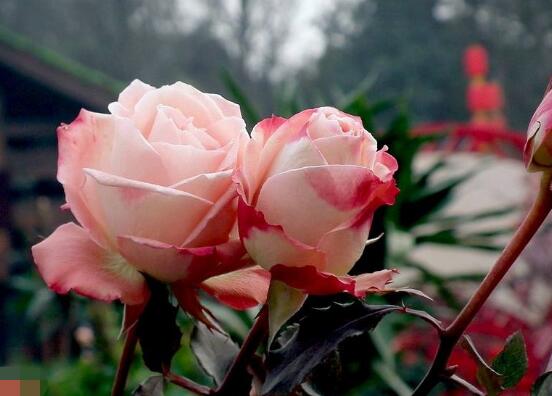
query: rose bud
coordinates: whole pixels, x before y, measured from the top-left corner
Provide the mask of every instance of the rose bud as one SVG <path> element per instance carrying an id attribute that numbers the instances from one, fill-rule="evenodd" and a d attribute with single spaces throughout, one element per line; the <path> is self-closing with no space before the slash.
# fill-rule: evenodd
<path id="1" fill-rule="evenodd" d="M 527 168 L 530 172 L 543 171 L 552 171 L 552 90 L 548 89 L 548 91 L 532 117 L 529 124 L 527 134 L 527 140 L 524 151 L 524 161 Z"/>

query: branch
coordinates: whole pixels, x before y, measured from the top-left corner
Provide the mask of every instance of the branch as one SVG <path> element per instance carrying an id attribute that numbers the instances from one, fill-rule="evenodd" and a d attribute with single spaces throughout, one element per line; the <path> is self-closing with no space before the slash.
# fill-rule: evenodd
<path id="1" fill-rule="evenodd" d="M 473 394 L 477 396 L 485 396 L 485 394 L 475 386 L 464 379 L 456 375 L 451 375 L 448 379 L 452 382 L 459 386 L 463 387 L 469 391 Z"/>
<path id="2" fill-rule="evenodd" d="M 266 336 L 268 331 L 268 306 L 263 306 L 253 326 L 249 332 L 239 352 L 225 376 L 221 384 L 216 390 L 197 383 L 187 378 L 171 372 L 169 367 L 163 367 L 163 374 L 166 380 L 197 395 L 228 395 L 232 394 L 232 389 L 236 386 L 236 382 L 241 380 L 241 374 L 246 372 L 247 368 L 253 360 L 256 351 L 259 345 Z"/>
<path id="3" fill-rule="evenodd" d="M 188 390 L 193 393 L 199 395 L 211 395 L 212 391 L 209 387 L 202 385 L 198 384 L 195 382 L 186 378 L 173 373 L 168 370 L 164 368 L 164 372 L 163 374 L 165 379 L 170 382 L 184 389 Z"/>
<path id="4" fill-rule="evenodd" d="M 231 394 L 231 390 L 235 386 L 235 382 L 240 380 L 240 374 L 245 372 L 255 353 L 260 343 L 266 338 L 268 331 L 268 306 L 266 305 L 262 307 L 262 308 L 253 326 L 247 336 L 239 352 L 225 376 L 221 384 L 214 393 L 214 395 L 218 395 Z"/>
<path id="5" fill-rule="evenodd" d="M 539 228 L 552 208 L 552 194 L 550 190 L 551 175 L 543 172 L 539 192 L 533 205 L 512 239 L 503 251 L 495 264 L 466 305 L 452 323 L 440 336 L 440 345 L 431 367 L 425 377 L 415 390 L 412 396 L 426 396 L 433 389 L 442 378 L 445 372 L 446 366 L 454 347 L 468 326 L 485 303 L 492 292 L 502 279 Z"/>
<path id="6" fill-rule="evenodd" d="M 435 328 L 439 335 L 440 335 L 445 331 L 440 321 L 432 316 L 428 313 L 427 312 L 404 307 L 403 310 L 404 313 L 417 317 L 425 321 Z"/>
<path id="7" fill-rule="evenodd" d="M 131 363 L 138 340 L 137 333 L 137 326 L 136 324 L 129 328 L 126 334 L 122 354 L 117 369 L 116 375 L 111 394 L 113 396 L 123 396 Z"/>

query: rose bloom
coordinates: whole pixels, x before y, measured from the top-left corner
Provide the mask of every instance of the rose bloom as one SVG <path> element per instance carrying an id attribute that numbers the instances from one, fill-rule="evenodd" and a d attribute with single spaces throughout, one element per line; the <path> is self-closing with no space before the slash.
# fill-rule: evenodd
<path id="1" fill-rule="evenodd" d="M 552 90 L 548 89 L 547 93 L 535 112 L 530 121 L 528 128 L 527 142 L 524 151 L 524 161 L 526 166 L 529 171 L 548 171 L 552 170 Z"/>
<path id="2" fill-rule="evenodd" d="M 157 89 L 135 79 L 120 95 L 118 101 L 109 105 L 110 114 L 100 114 L 83 110 L 71 125 L 61 125 L 58 129 L 59 146 L 58 179 L 64 188 L 67 205 L 80 225 L 70 223 L 60 226 L 52 235 L 32 248 L 34 259 L 43 278 L 52 290 L 63 293 L 73 290 L 83 295 L 107 301 L 119 299 L 126 304 L 144 304 L 149 294 L 144 275 L 172 285 L 175 294 L 185 309 L 200 315 L 195 288 L 201 287 L 236 308 L 245 308 L 264 301 L 268 279 L 259 268 L 243 268 L 250 264 L 241 258 L 245 253 L 239 240 L 229 238 L 236 219 L 236 188 L 232 180 L 232 173 L 248 138 L 240 112 L 239 106 L 217 95 L 203 93 L 189 85 L 180 82 Z"/>
<path id="3" fill-rule="evenodd" d="M 380 290 L 391 280 L 392 270 L 387 270 L 354 278 L 346 275 L 361 255 L 366 244 L 374 211 L 383 204 L 392 204 L 398 191 L 392 176 L 398 167 L 396 160 L 383 149 L 378 151 L 375 138 L 364 129 L 360 119 L 328 106 L 304 111 L 288 119 L 273 117 L 260 122 L 254 129 L 236 178 L 239 185 L 240 198 L 238 220 L 240 236 L 247 251 L 255 262 L 272 273 L 272 278 L 306 294 L 331 294 L 344 291 L 360 296 L 369 290 Z M 296 295 L 296 305 L 300 306 L 302 298 Z"/>

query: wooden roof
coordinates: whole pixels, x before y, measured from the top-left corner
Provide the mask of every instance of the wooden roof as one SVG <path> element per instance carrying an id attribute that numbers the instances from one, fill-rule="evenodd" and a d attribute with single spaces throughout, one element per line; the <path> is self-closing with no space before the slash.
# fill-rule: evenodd
<path id="1" fill-rule="evenodd" d="M 70 60 L 55 52 L 37 45 L 30 40 L 9 30 L 4 27 L 0 26 L 0 64 L 10 69 L 14 72 L 20 74 L 77 102 L 82 103 L 82 107 L 86 107 L 95 110 L 104 110 L 107 104 L 113 101 L 123 87 L 122 83 L 98 71 L 89 68 Z"/>

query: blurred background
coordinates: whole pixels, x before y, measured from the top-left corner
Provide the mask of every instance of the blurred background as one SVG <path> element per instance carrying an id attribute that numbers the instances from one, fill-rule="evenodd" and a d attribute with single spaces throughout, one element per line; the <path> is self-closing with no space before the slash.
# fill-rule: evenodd
<path id="1" fill-rule="evenodd" d="M 240 104 L 249 127 L 272 112 L 286 117 L 308 106 L 331 105 L 362 117 L 365 126 L 389 146 L 401 165 L 398 182 L 402 192 L 396 206 L 380 213 L 372 235 L 385 231 L 385 239 L 367 249 L 356 271 L 399 266 L 404 284 L 425 288 L 437 298 L 434 303 L 410 302 L 445 319 L 453 316 L 493 261 L 530 203 L 535 181 L 526 175 L 520 160 L 526 126 L 552 74 L 552 8 L 549 0 L 176 0 L 0 0 L 0 365 L 35 371 L 46 382 L 49 395 L 108 394 L 121 346 L 117 339 L 121 313 L 120 307 L 87 301 L 75 296 L 57 296 L 45 288 L 32 264 L 28 248 L 71 216 L 59 210 L 64 194 L 55 179 L 57 155 L 56 126 L 74 119 L 82 107 L 106 113 L 108 105 L 134 77 L 156 86 L 183 80 L 204 91 L 218 92 Z M 517 269 L 471 329 L 481 335 L 488 359 L 498 352 L 506 335 L 519 328 L 523 329 L 532 361 L 527 378 L 513 394 L 522 394 L 547 363 L 552 349 L 552 326 L 550 262 L 552 233 L 548 225 L 528 250 Z M 405 317 L 383 321 L 382 329 L 339 351 L 351 364 L 341 366 L 341 377 L 322 386 L 319 394 L 406 395 L 419 379 L 434 348 L 422 325 L 413 329 Z M 237 313 L 212 306 L 237 341 L 244 335 L 254 313 Z M 209 382 L 185 347 L 175 358 L 176 370 L 200 381 Z M 134 386 L 148 375 L 138 360 L 130 379 Z M 182 314 L 181 325 L 188 336 L 193 324 Z M 460 352 L 455 358 L 466 367 L 470 364 Z M 340 391 L 331 388 L 331 382 L 340 384 Z M 354 353 L 361 342 L 363 354 Z"/>

